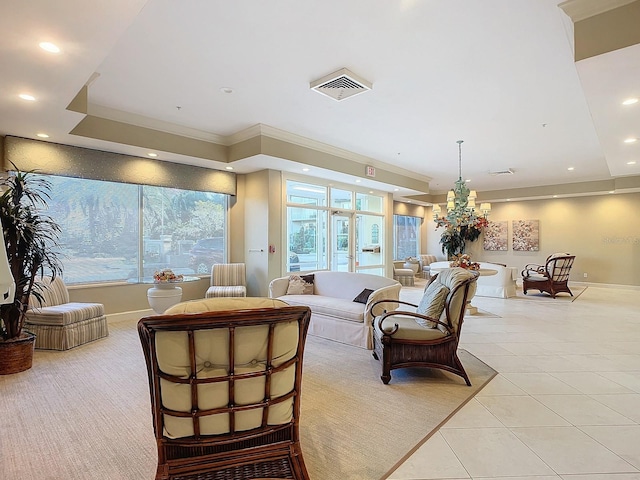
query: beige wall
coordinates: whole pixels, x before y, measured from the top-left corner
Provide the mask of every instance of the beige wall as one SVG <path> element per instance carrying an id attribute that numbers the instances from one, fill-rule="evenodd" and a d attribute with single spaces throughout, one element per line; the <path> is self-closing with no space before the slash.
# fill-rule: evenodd
<path id="1" fill-rule="evenodd" d="M 571 275 L 571 280 L 607 284 L 640 286 L 640 223 L 637 211 L 640 200 L 640 193 L 621 194 L 541 200 L 493 203 L 490 221 L 508 221 L 508 250 L 503 252 L 484 251 L 482 247 L 482 235 L 478 241 L 467 244 L 467 250 L 475 260 L 492 261 L 520 268 L 529 263 L 542 263 L 550 253 L 565 251 L 575 254 L 576 258 Z M 540 221 L 540 248 L 538 252 L 514 252 L 511 247 L 512 220 L 535 220 Z M 444 259 L 439 242 L 439 232 L 428 227 L 427 253 L 435 253 Z M 425 222 L 434 226 L 430 219 Z"/>

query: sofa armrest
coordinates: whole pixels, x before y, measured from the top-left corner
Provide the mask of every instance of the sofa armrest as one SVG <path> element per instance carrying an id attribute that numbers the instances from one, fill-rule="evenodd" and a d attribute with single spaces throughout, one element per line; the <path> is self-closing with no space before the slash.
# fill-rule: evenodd
<path id="1" fill-rule="evenodd" d="M 277 298 L 286 295 L 289 283 L 289 276 L 285 277 L 277 278 L 270 282 L 269 287 L 269 298 Z"/>
<path id="2" fill-rule="evenodd" d="M 401 287 L 400 283 L 384 287 L 377 289 L 370 295 L 365 307 L 365 316 L 364 320 L 367 325 L 372 325 L 373 320 L 374 318 L 370 310 L 370 306 L 376 302 L 387 299 L 392 300 L 399 300 L 399 295 Z M 398 304 L 394 302 L 387 302 L 376 305 L 376 313 L 380 314 L 383 310 L 390 311 L 395 310 L 398 306 Z"/>

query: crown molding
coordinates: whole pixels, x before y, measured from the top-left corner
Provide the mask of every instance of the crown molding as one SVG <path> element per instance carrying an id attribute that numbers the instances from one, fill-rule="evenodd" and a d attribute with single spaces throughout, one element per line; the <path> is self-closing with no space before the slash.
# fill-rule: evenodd
<path id="1" fill-rule="evenodd" d="M 87 114 L 96 117 L 100 117 L 105 119 L 151 129 L 185 137 L 214 143 L 227 146 L 226 137 L 212 133 L 163 121 L 140 115 L 112 108 L 97 104 L 89 103 L 87 106 Z"/>
<path id="2" fill-rule="evenodd" d="M 264 124 L 258 124 L 227 137 L 228 145 L 232 145 L 249 139 L 258 136 L 266 137 L 334 156 L 364 165 L 369 165 L 381 169 L 392 171 L 401 175 L 406 175 L 424 182 L 428 183 L 433 179 L 429 176 L 419 175 L 414 172 L 362 155 L 337 147 Z"/>

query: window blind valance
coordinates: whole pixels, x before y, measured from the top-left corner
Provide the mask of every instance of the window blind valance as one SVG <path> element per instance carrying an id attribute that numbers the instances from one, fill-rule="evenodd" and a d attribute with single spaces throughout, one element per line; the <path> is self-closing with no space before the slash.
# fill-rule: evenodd
<path id="1" fill-rule="evenodd" d="M 236 177 L 234 173 L 189 165 L 180 164 L 73 146 L 58 144 L 11 136 L 4 138 L 4 170 L 11 170 L 11 162 L 23 171 L 35 170 L 39 173 L 115 182 L 157 186 L 236 195 Z"/>

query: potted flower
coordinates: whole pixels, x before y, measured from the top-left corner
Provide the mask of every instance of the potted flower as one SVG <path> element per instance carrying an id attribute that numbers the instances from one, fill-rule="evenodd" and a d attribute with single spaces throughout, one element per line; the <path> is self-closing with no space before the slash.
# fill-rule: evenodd
<path id="1" fill-rule="evenodd" d="M 15 284 L 15 295 L 11 298 L 11 292 L 0 292 L 0 298 L 4 303 L 0 305 L 0 374 L 16 373 L 31 368 L 35 336 L 23 330 L 30 294 L 40 299 L 41 295 L 36 279 L 46 274 L 54 277 L 63 271 L 57 256 L 56 250 L 60 228 L 50 217 L 42 212 L 47 206 L 47 201 L 50 197 L 50 184 L 46 179 L 36 176 L 32 171 L 22 172 L 15 168 L 15 172 L 0 181 L 2 192 L 0 196 L 0 220 L 2 224 L 4 245 L 6 253 L 6 263 Z"/>

